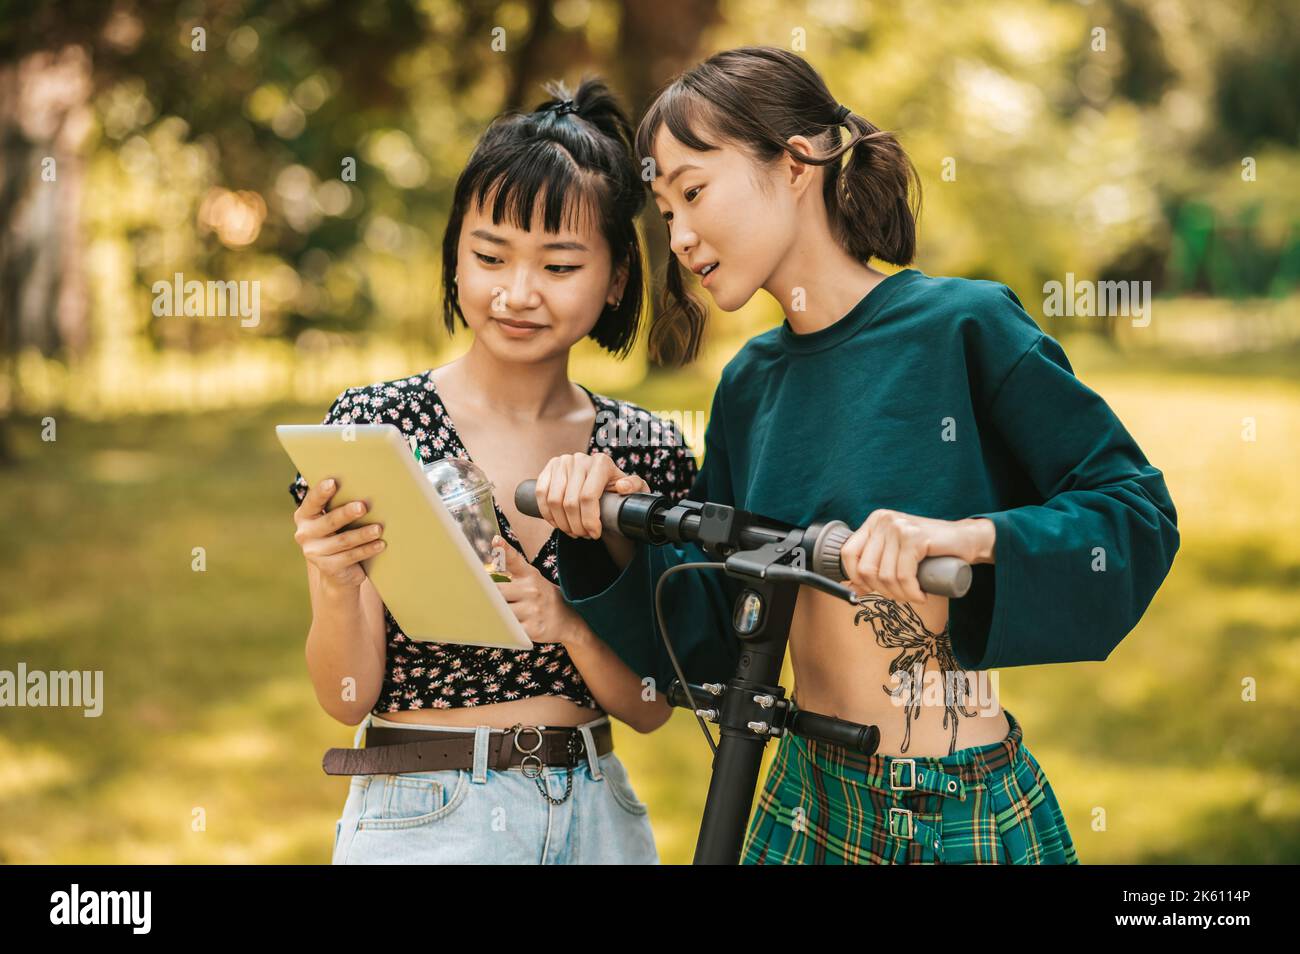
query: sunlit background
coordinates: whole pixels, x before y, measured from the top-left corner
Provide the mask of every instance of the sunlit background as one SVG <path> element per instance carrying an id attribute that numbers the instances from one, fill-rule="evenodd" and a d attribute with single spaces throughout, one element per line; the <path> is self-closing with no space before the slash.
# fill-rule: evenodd
<path id="1" fill-rule="evenodd" d="M 1084 863 L 1300 861 L 1300 702 L 1300 379 L 1300 187 L 1300 6 L 1285 1 L 1208 4 L 1196 0 L 793 2 L 540 0 L 463 5 L 435 0 L 0 3 L 0 670 L 103 670 L 104 715 L 90 720 L 74 709 L 0 709 L 0 862 L 326 862 L 348 781 L 321 773 L 321 752 L 353 737 L 317 705 L 302 657 L 310 610 L 286 487 L 295 470 L 274 439 L 274 423 L 317 422 L 340 389 L 442 365 L 470 343 L 441 329 L 438 250 L 453 182 L 477 136 L 498 110 L 541 102 L 543 80 L 603 73 L 638 112 L 666 79 L 715 50 L 756 42 L 796 49 L 821 70 L 838 99 L 900 137 L 924 180 L 918 268 L 1010 284 L 1039 324 L 1063 341 L 1079 376 L 1108 400 L 1167 480 L 1179 513 L 1183 549 L 1144 620 L 1106 662 L 1000 671 L 1001 694 L 1054 785 Z M 684 372 L 652 368 L 642 346 L 620 364 L 584 341 L 570 363 L 575 380 L 654 410 L 706 415 L 720 369 L 745 340 L 782 320 L 774 302 L 757 299 L 739 314 L 715 315 L 704 359 Z M 689 862 L 707 785 L 709 756 L 688 714 L 650 736 L 617 728 L 617 747 L 650 811 L 663 860 Z M 1153 321 L 1044 314 L 1045 284 L 1066 279 L 1151 281 Z M 260 281 L 260 319 L 155 315 L 153 285 L 180 273 L 188 280 Z M 662 229 L 646 217 L 655 264 L 663 263 Z M 206 570 L 192 570 L 194 547 L 206 552 Z"/>

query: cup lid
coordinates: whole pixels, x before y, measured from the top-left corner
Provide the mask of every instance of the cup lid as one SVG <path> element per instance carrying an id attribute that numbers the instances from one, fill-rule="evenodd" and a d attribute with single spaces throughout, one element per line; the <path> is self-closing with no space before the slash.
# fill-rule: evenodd
<path id="1" fill-rule="evenodd" d="M 449 506 L 480 498 L 485 492 L 489 493 L 494 486 L 483 471 L 471 461 L 455 457 L 446 457 L 423 465 L 424 472 L 445 504 Z"/>

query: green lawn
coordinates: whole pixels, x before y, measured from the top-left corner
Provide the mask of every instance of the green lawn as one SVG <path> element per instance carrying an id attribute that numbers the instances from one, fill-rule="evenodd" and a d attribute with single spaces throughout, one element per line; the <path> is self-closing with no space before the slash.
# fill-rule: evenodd
<path id="1" fill-rule="evenodd" d="M 275 422 L 319 420 L 324 405 L 120 419 L 104 423 L 59 416 L 57 442 L 41 442 L 39 419 L 20 419 L 13 431 L 21 463 L 0 474 L 0 515 L 9 529 L 0 552 L 0 669 L 104 670 L 106 700 L 101 718 L 53 708 L 0 710 L 0 861 L 12 863 L 326 862 L 348 781 L 320 772 L 323 749 L 351 743 L 352 732 L 317 708 L 302 658 L 309 613 L 303 564 L 292 537 L 291 465 L 273 436 Z M 1170 483 L 1184 539 L 1170 578 L 1140 625 L 1106 662 L 1001 671 L 1002 701 L 1024 723 L 1027 741 L 1054 784 L 1084 862 L 1300 862 L 1300 759 L 1293 742 L 1300 709 L 1300 520 L 1295 447 L 1300 446 L 1300 388 L 1291 363 L 1265 357 L 1243 374 L 1240 358 L 1222 362 L 1121 362 L 1070 341 L 1066 345 L 1082 378 L 1106 396 Z M 709 757 L 692 718 L 681 712 L 652 736 L 616 728 L 617 746 L 650 810 L 664 861 L 689 861 L 707 784 Z M 653 380 L 625 396 L 652 408 L 709 408 L 709 384 L 693 375 Z M 194 547 L 206 548 L 206 572 L 191 570 Z M 1256 419 L 1257 440 L 1240 438 L 1245 416 Z M 1253 680 L 1258 701 L 1242 701 L 1243 680 Z"/>

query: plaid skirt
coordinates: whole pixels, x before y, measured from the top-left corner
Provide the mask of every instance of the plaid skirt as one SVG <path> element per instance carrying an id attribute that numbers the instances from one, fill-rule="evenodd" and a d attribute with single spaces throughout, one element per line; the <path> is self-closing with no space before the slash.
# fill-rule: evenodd
<path id="1" fill-rule="evenodd" d="M 1002 742 L 962 749 L 946 757 L 917 758 L 861 755 L 840 747 L 788 735 L 782 736 L 748 831 L 742 855 L 742 864 L 1079 864 L 1076 852 L 1056 798 L 1040 766 L 1023 743 L 1021 725 L 1004 708 L 1011 729 Z"/>

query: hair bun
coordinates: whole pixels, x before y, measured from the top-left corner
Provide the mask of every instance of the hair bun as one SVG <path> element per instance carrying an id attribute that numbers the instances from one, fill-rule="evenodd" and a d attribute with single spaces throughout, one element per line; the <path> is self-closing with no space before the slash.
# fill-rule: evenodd
<path id="1" fill-rule="evenodd" d="M 578 110 L 573 100 L 566 98 L 561 101 L 550 103 L 540 107 L 539 111 L 552 111 L 558 116 L 563 116 L 572 113 L 578 113 Z"/>

